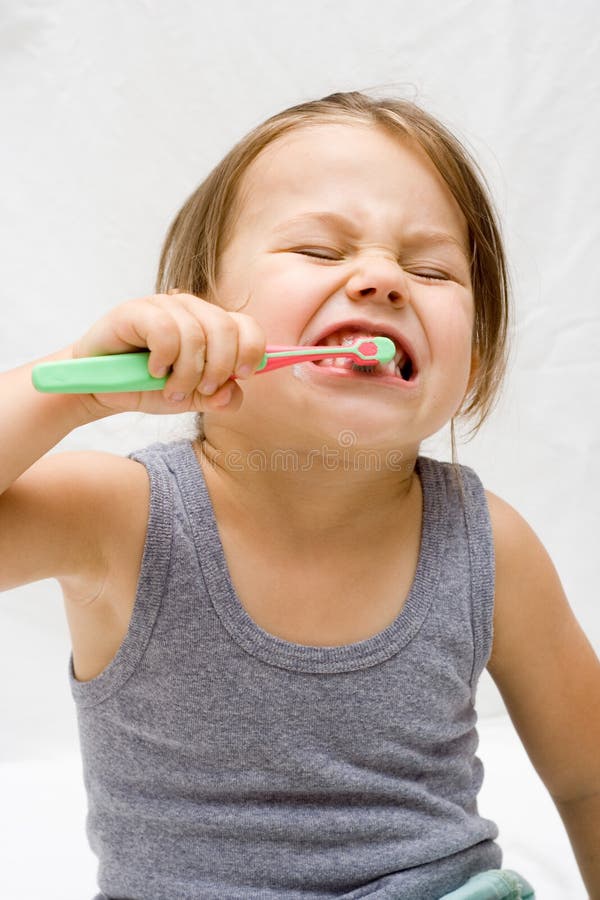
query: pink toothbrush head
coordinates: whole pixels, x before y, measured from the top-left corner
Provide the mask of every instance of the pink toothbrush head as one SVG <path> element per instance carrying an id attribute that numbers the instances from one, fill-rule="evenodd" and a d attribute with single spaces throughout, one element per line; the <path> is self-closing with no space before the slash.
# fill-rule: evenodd
<path id="1" fill-rule="evenodd" d="M 395 343 L 387 337 L 378 336 L 371 338 L 358 338 L 354 344 L 339 346 L 268 346 L 260 366 L 254 374 L 258 374 L 300 362 L 315 361 L 332 357 L 340 357 L 344 356 L 353 357 L 355 364 L 366 370 L 372 370 L 379 363 L 386 364 L 394 358 L 396 351 Z"/>

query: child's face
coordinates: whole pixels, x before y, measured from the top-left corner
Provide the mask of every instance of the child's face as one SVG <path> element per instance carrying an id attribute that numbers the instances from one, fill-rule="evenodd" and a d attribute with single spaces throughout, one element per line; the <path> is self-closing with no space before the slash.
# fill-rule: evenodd
<path id="1" fill-rule="evenodd" d="M 236 416 L 252 415 L 254 423 L 267 411 L 273 422 L 284 419 L 316 434 L 348 428 L 380 440 L 414 446 L 448 422 L 461 403 L 469 382 L 474 308 L 470 274 L 467 225 L 457 203 L 424 153 L 372 127 L 338 123 L 321 124 L 287 134 L 266 148 L 246 171 L 240 195 L 239 218 L 218 266 L 219 303 L 235 311 L 249 298 L 241 311 L 254 317 L 263 327 L 268 344 L 313 344 L 336 324 L 357 318 L 399 331 L 412 345 L 419 365 L 415 385 L 382 383 L 369 376 L 350 377 L 307 363 L 241 382 L 246 399 Z M 348 224 L 298 217 L 319 211 L 344 216 Z M 443 232 L 444 240 L 415 236 L 415 232 Z"/>

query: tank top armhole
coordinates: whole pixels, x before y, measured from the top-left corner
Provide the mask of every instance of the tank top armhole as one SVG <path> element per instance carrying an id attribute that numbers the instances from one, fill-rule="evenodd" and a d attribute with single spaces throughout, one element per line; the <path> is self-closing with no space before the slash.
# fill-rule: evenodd
<path id="1" fill-rule="evenodd" d="M 78 681 L 75 677 L 72 652 L 70 655 L 68 677 L 73 698 L 79 707 L 91 707 L 103 702 L 116 693 L 132 675 L 146 651 L 159 610 L 170 564 L 173 527 L 173 495 L 167 467 L 162 459 L 152 453 L 152 446 L 143 450 L 129 453 L 128 457 L 145 465 L 149 476 L 150 488 L 149 512 L 142 559 L 133 610 L 127 632 L 116 654 L 106 668 L 96 677 L 87 681 Z"/>
<path id="2" fill-rule="evenodd" d="M 460 465 L 464 493 L 464 509 L 470 564 L 471 594 L 471 617 L 474 651 L 470 685 L 475 690 L 479 679 L 490 657 L 492 651 L 495 580 L 495 559 L 492 528 L 487 500 L 482 482 L 476 472 L 468 466 Z"/>

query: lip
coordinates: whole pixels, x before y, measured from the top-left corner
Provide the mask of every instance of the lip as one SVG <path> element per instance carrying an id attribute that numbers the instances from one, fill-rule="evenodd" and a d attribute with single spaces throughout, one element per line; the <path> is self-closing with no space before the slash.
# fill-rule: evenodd
<path id="1" fill-rule="evenodd" d="M 412 385 L 417 378 L 420 368 L 419 362 L 412 343 L 396 327 L 387 322 L 378 322 L 361 318 L 353 318 L 329 324 L 321 333 L 305 342 L 308 345 L 317 344 L 329 335 L 345 328 L 355 328 L 375 336 L 383 336 L 391 338 L 402 351 L 410 357 L 413 367 L 413 376 L 411 382 L 402 382 L 406 385 Z M 386 381 L 385 377 L 381 377 L 377 380 Z"/>
<path id="2" fill-rule="evenodd" d="M 408 382 L 395 376 L 386 375 L 382 376 L 368 375 L 349 369 L 336 368 L 335 366 L 320 366 L 314 361 L 306 364 L 306 371 L 311 378 L 326 379 L 336 378 L 341 381 L 370 383 L 374 386 L 387 387 L 406 392 L 412 392 L 420 388 L 420 378 L 418 374 Z"/>

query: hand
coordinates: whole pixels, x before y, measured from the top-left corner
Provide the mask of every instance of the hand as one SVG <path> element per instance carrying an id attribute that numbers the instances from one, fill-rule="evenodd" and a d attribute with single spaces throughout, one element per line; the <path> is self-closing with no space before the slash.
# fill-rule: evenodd
<path id="1" fill-rule="evenodd" d="M 212 411 L 227 407 L 228 411 L 238 410 L 244 397 L 241 388 L 230 377 L 245 378 L 256 370 L 265 352 L 266 338 L 261 326 L 249 315 L 231 312 L 191 294 L 172 289 L 166 294 L 157 294 L 124 302 L 111 310 L 72 345 L 73 358 L 130 352 L 140 349 L 149 349 L 149 372 L 156 377 L 162 377 L 172 368 L 163 391 L 147 391 L 78 395 L 84 406 L 101 417 L 119 412 L 131 411 L 159 414 Z M 249 371 L 245 374 L 241 371 L 245 366 Z"/>

